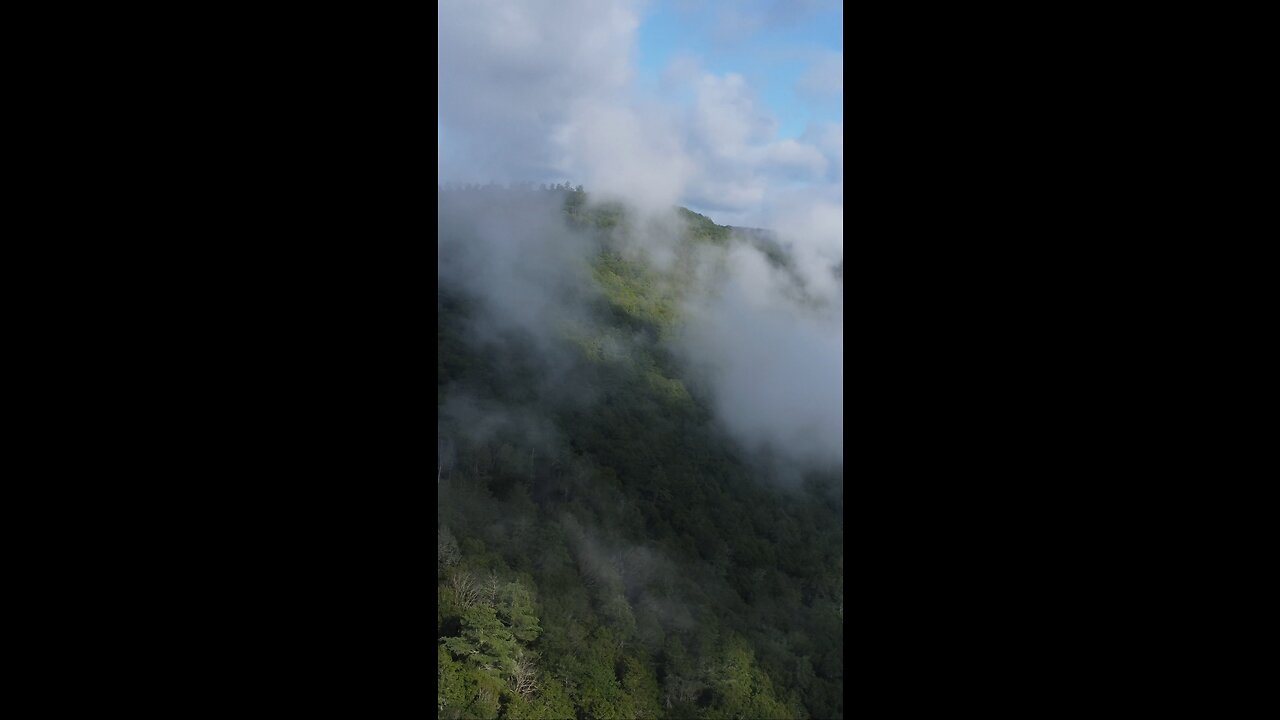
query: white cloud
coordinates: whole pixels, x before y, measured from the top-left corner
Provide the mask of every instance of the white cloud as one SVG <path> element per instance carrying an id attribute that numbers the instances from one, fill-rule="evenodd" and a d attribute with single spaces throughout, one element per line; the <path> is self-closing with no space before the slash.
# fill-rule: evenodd
<path id="1" fill-rule="evenodd" d="M 662 116 L 663 108 L 652 108 L 646 113 L 625 105 L 616 105 L 585 98 L 574 105 L 572 117 L 555 135 L 555 142 L 562 154 L 561 166 L 583 180 L 593 193 L 628 201 L 648 211 L 664 211 L 677 204 L 694 167 L 681 148 L 676 130 Z"/>
<path id="2" fill-rule="evenodd" d="M 630 56 L 638 23 L 635 3 L 623 0 L 476 0 L 469 2 L 448 2 L 439 4 L 439 110 L 446 134 L 458 148 L 459 159 L 447 158 L 444 170 L 448 179 L 505 181 L 549 178 L 561 169 L 552 138 L 569 120 L 576 101 L 583 98 L 606 98 L 624 93 L 631 76 Z"/>
<path id="3" fill-rule="evenodd" d="M 842 129 L 821 128 L 804 138 L 776 140 L 778 122 L 759 105 L 749 85 L 742 76 L 735 74 L 718 75 L 704 72 L 686 81 L 697 91 L 685 132 L 687 150 L 696 164 L 686 192 L 687 199 L 701 208 L 729 214 L 752 225 L 759 225 L 764 221 L 763 211 L 778 188 L 827 180 L 833 165 L 842 170 Z M 683 68 L 687 78 L 689 67 L 687 62 Z"/>
<path id="4" fill-rule="evenodd" d="M 758 108 L 743 77 L 732 73 L 721 76 L 705 73 L 697 81 L 697 97 L 694 116 L 699 140 L 712 152 L 725 157 L 735 156 L 752 144 L 758 144 L 771 138 L 777 129 L 776 121 Z"/>
<path id="5" fill-rule="evenodd" d="M 837 182 L 842 182 L 843 176 L 843 122 L 829 123 L 809 127 L 801 138 L 820 150 L 827 159 L 832 173 L 832 178 Z"/>
<path id="6" fill-rule="evenodd" d="M 822 152 L 814 145 L 798 142 L 792 139 L 787 139 L 766 146 L 760 155 L 762 163 L 766 166 L 776 168 L 802 178 L 819 179 L 826 172 L 828 161 Z"/>
<path id="7" fill-rule="evenodd" d="M 440 134 L 448 140 L 448 151 L 439 159 L 442 181 L 571 181 L 598 193 L 623 196 L 653 207 L 684 202 L 764 223 L 764 210 L 779 189 L 805 182 L 843 180 L 842 129 L 821 128 L 798 139 L 776 139 L 778 121 L 760 105 L 743 75 L 705 73 L 694 56 L 676 57 L 663 75 L 662 98 L 641 99 L 632 84 L 631 56 L 639 23 L 639 4 L 628 0 L 480 0 L 440 5 Z M 757 16 L 799 17 L 818 8 L 816 2 L 755 4 L 743 10 Z M 829 57 L 820 60 L 807 76 L 814 87 L 831 89 L 841 83 L 842 68 Z"/>
<path id="8" fill-rule="evenodd" d="M 807 97 L 820 100 L 831 99 L 843 94 L 843 76 L 844 60 L 842 52 L 825 52 L 811 64 L 809 68 L 797 83 L 797 89 L 800 94 Z"/>
<path id="9" fill-rule="evenodd" d="M 790 301 L 784 291 L 780 274 L 773 270 L 759 253 L 740 247 L 730 255 L 727 283 L 712 294 L 692 300 L 686 309 L 688 320 L 680 343 L 683 354 L 694 366 L 702 369 L 712 389 L 718 415 L 729 430 L 750 449 L 768 449 L 789 465 L 835 466 L 843 463 L 843 320 L 842 303 L 824 313 L 807 310 Z"/>
<path id="10" fill-rule="evenodd" d="M 691 305 L 687 356 L 703 366 L 718 368 L 711 380 L 721 418 L 745 443 L 768 444 L 786 455 L 842 462 L 843 286 L 836 282 L 830 268 L 843 259 L 843 123 L 813 125 L 799 138 L 778 139 L 778 121 L 763 107 L 742 74 L 706 72 L 693 56 L 677 57 L 662 75 L 657 97 L 642 97 L 632 82 L 639 4 L 630 0 L 478 0 L 440 4 L 440 73 L 438 137 L 447 142 L 438 170 L 443 181 L 572 181 L 599 195 L 616 196 L 649 210 L 685 203 L 723 223 L 775 229 L 788 247 L 809 294 L 826 300 L 825 310 L 801 309 L 788 300 L 781 275 L 752 250 L 734 251 L 730 286 Z M 536 328 L 558 310 L 546 293 L 587 251 L 555 241 L 561 228 L 552 217 L 534 223 L 491 220 L 477 230 L 478 239 L 447 269 L 452 275 L 477 278 L 495 315 L 519 327 Z M 819 56 L 796 88 L 819 102 L 843 93 L 842 52 Z M 760 31 L 760 17 L 798 18 L 815 11 L 819 2 L 750 4 L 735 21 L 742 32 Z"/>

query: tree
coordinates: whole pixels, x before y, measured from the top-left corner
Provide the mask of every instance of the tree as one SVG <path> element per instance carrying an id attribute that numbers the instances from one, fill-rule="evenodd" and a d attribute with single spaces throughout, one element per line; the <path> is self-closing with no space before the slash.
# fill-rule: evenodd
<path id="1" fill-rule="evenodd" d="M 448 570 L 458 563 L 461 555 L 455 538 L 446 526 L 440 526 L 438 530 L 438 577 L 444 577 Z"/>
<path id="2" fill-rule="evenodd" d="M 707 675 L 713 690 L 712 714 L 716 717 L 783 719 L 793 717 L 791 710 L 778 700 L 774 693 L 771 681 L 755 664 L 753 654 L 748 644 L 740 638 L 732 637 L 727 641 L 719 659 L 708 667 Z"/>
<path id="3" fill-rule="evenodd" d="M 547 677 L 542 686 L 534 695 L 527 699 L 519 695 L 513 696 L 507 708 L 507 720 L 566 720 L 575 717 L 575 707 L 563 684 L 554 677 Z"/>
<path id="4" fill-rule="evenodd" d="M 498 618 L 493 608 L 482 604 L 465 607 L 462 616 L 462 635 L 445 639 L 444 645 L 454 655 L 461 658 L 491 677 L 501 678 L 509 672 L 517 651 L 517 644 L 509 630 Z"/>
<path id="5" fill-rule="evenodd" d="M 533 642 L 543 633 L 538 619 L 534 612 L 533 599 L 527 588 L 516 581 L 505 585 L 501 588 L 499 611 L 514 637 L 524 642 Z"/>
<path id="6" fill-rule="evenodd" d="M 630 656 L 623 660 L 624 715 L 629 718 L 645 719 L 662 717 L 658 684 L 652 669 L 638 657 Z"/>
<path id="7" fill-rule="evenodd" d="M 518 694 L 527 698 L 536 692 L 539 687 L 536 657 L 531 651 L 519 650 L 509 673 L 512 689 Z"/>
<path id="8" fill-rule="evenodd" d="M 575 669 L 575 676 L 579 681 L 576 700 L 585 711 L 599 720 L 612 720 L 621 716 L 622 691 L 615 673 L 616 650 L 616 640 L 608 628 L 600 627 L 591 636 Z"/>
<path id="9" fill-rule="evenodd" d="M 677 326 L 686 293 L 699 292 L 702 254 L 722 255 L 733 237 L 707 218 L 687 212 L 673 272 L 657 271 L 619 245 L 646 231 L 619 208 L 587 206 L 584 188 L 562 183 L 533 198 L 483 191 L 468 197 L 442 197 L 442 204 L 468 202 L 483 212 L 511 216 L 497 203 L 524 200 L 554 209 L 603 248 L 582 274 L 585 282 L 565 294 L 600 299 L 585 308 L 569 308 L 566 337 L 511 338 L 505 330 L 473 334 L 486 308 L 467 279 L 441 276 L 438 381 L 443 430 L 438 435 L 438 480 L 442 505 L 438 530 L 439 717 L 541 720 L 670 717 L 836 718 L 842 716 L 842 477 L 807 482 L 798 492 L 777 492 L 768 463 L 756 463 L 713 427 L 712 382 L 697 382 L 666 345 L 663 328 Z M 464 393 L 487 410 L 546 420 L 556 440 L 538 440 L 517 428 L 474 433 L 444 415 L 445 404 Z M 441 252 L 464 256 L 469 234 L 441 225 Z M 563 386 L 561 372 L 574 384 L 570 392 L 549 391 Z"/>
<path id="10" fill-rule="evenodd" d="M 444 435 L 438 438 L 438 455 L 437 459 L 438 467 L 438 475 L 437 479 L 439 485 L 444 474 L 452 467 L 454 460 L 454 452 L 452 440 Z"/>
<path id="11" fill-rule="evenodd" d="M 483 600 L 492 607 L 499 608 L 499 594 L 502 584 L 496 573 L 490 571 L 489 575 L 482 584 L 481 589 Z"/>
<path id="12" fill-rule="evenodd" d="M 454 592 L 458 603 L 465 608 L 471 607 L 483 602 L 485 594 L 483 587 L 471 574 L 464 570 L 455 570 L 449 575 L 450 587 Z"/>
<path id="13" fill-rule="evenodd" d="M 499 708 L 498 699 L 502 691 L 501 683 L 463 662 L 455 661 L 445 646 L 439 646 L 438 651 L 438 714 L 440 718 L 478 720 L 488 720 L 498 716 Z"/>

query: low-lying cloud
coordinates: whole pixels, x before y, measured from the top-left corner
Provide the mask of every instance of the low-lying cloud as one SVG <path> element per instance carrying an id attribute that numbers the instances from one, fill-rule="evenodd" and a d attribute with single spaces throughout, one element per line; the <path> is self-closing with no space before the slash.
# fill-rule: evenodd
<path id="1" fill-rule="evenodd" d="M 634 241 L 665 264 L 672 256 L 670 207 L 681 203 L 724 224 L 771 228 L 791 258 L 785 273 L 746 243 L 737 243 L 726 259 L 728 270 L 711 292 L 686 297 L 686 321 L 678 340 L 681 357 L 702 370 L 720 421 L 746 446 L 764 448 L 797 464 L 831 466 L 843 463 L 843 286 L 831 270 L 843 260 L 843 123 L 813 125 L 799 137 L 778 138 L 779 125 L 743 75 L 707 71 L 694 55 L 675 59 L 656 88 L 642 90 L 635 80 L 634 54 L 644 6 L 631 0 L 478 0 L 439 5 L 439 132 L 444 141 L 438 170 L 440 182 L 569 182 L 584 184 L 593 197 L 626 201 L 639 217 Z M 556 323 L 571 322 L 576 300 L 590 284 L 586 262 L 592 246 L 567 228 L 551 204 L 518 204 L 502 216 L 484 217 L 485 209 L 453 206 L 458 228 L 473 211 L 483 218 L 466 229 L 472 239 L 442 251 L 440 277 L 465 284 L 481 302 L 494 333 L 518 329 L 533 335 L 558 336 Z M 842 55 L 818 55 L 795 91 L 825 98 L 843 94 Z M 732 22 L 759 33 L 762 19 L 799 19 L 822 2 L 750 4 Z M 800 302 L 788 286 L 796 277 L 803 286 Z"/>
<path id="2" fill-rule="evenodd" d="M 805 290 L 805 301 L 798 301 L 790 277 L 771 266 L 762 254 L 742 244 L 731 251 L 722 280 L 686 304 L 683 330 L 678 345 L 686 361 L 712 389 L 714 406 L 723 425 L 750 450 L 761 451 L 794 468 L 832 470 L 843 463 L 843 289 L 835 283 Z"/>

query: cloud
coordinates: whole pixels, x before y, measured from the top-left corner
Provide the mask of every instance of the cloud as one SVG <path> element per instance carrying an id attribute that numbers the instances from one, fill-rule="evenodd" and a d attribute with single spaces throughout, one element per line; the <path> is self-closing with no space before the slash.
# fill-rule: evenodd
<path id="1" fill-rule="evenodd" d="M 828 161 L 829 175 L 829 180 L 842 184 L 843 176 L 843 122 L 827 123 L 811 126 L 807 128 L 801 139 L 819 150 Z"/>
<path id="2" fill-rule="evenodd" d="M 699 140 L 714 154 L 728 157 L 739 153 L 750 145 L 768 141 L 776 132 L 778 122 L 758 107 L 742 75 L 731 73 L 720 76 L 704 72 L 697 82 L 697 100 L 694 116 Z"/>
<path id="3" fill-rule="evenodd" d="M 444 143 L 437 171 L 444 182 L 581 182 L 595 196 L 620 198 L 650 217 L 634 241 L 670 263 L 670 231 L 656 231 L 656 219 L 678 203 L 709 213 L 720 223 L 776 229 L 810 305 L 796 303 L 792 276 L 768 265 L 763 256 L 743 243 L 724 259 L 731 272 L 714 291 L 688 298 L 688 334 L 681 339 L 682 357 L 704 371 L 720 421 L 747 447 L 764 448 L 799 465 L 842 463 L 843 288 L 830 271 L 843 257 L 843 123 L 813 125 L 799 138 L 777 138 L 779 124 L 742 74 L 708 72 L 694 55 L 674 57 L 650 96 L 633 84 L 633 56 L 641 6 L 629 0 L 477 0 L 439 6 L 440 68 L 438 136 Z M 553 193 L 537 199 L 512 195 L 501 213 L 492 213 L 493 198 L 441 200 L 441 234 L 455 237 L 440 257 L 440 283 L 460 283 L 478 301 L 483 321 L 475 323 L 478 343 L 514 332 L 523 333 L 541 348 L 539 361 L 565 386 L 573 363 L 556 355 L 564 324 L 587 322 L 576 315 L 592 285 L 585 263 L 592 246 L 565 226 Z M 751 3 L 737 8 L 740 31 L 756 32 L 773 22 L 792 22 L 829 7 L 821 2 Z M 818 99 L 842 95 L 842 52 L 819 56 L 796 88 Z"/>
<path id="4" fill-rule="evenodd" d="M 561 212 L 562 197 L 558 192 L 512 192 L 497 189 L 485 191 L 439 193 L 438 206 L 438 276 L 441 289 L 458 292 L 478 303 L 469 328 L 477 343 L 493 342 L 514 333 L 540 345 L 543 359 L 554 358 L 563 326 L 580 323 L 586 302 L 580 294 L 591 288 L 587 265 L 588 239 L 568 227 Z"/>
<path id="5" fill-rule="evenodd" d="M 744 218 L 748 224 L 759 225 L 763 220 L 761 210 L 775 186 L 799 182 L 824 180 L 831 162 L 823 150 L 805 138 L 776 140 L 778 122 L 760 106 L 747 82 L 741 75 L 698 72 L 694 77 L 692 64 L 682 60 L 682 77 L 694 89 L 695 101 L 687 116 L 684 144 L 696 167 L 688 177 L 687 199 L 701 209 L 719 211 L 733 217 Z"/>
<path id="6" fill-rule="evenodd" d="M 769 210 L 770 226 L 779 228 L 781 239 L 789 246 L 797 271 L 806 283 L 811 294 L 834 302 L 844 292 L 830 270 L 844 258 L 843 201 L 832 189 L 826 193 L 813 194 L 796 192 L 785 196 Z"/>
<path id="7" fill-rule="evenodd" d="M 740 246 L 731 253 L 724 283 L 708 294 L 690 301 L 685 309 L 688 318 L 679 344 L 684 358 L 702 374 L 702 381 L 711 387 L 718 418 L 749 449 L 765 452 L 792 470 L 832 468 L 843 464 L 843 302 L 823 310 L 804 307 L 794 302 L 785 290 L 787 280 L 755 250 Z"/>
<path id="8" fill-rule="evenodd" d="M 801 96 L 816 100 L 830 100 L 843 94 L 843 76 L 844 60 L 842 52 L 824 52 L 813 62 L 805 73 L 797 82 L 797 91 Z"/>
<path id="9" fill-rule="evenodd" d="M 719 7 L 713 36 L 716 41 L 721 43 L 738 42 L 746 40 L 764 27 L 765 15 L 756 8 L 745 7 L 739 4 L 724 4 Z"/>
<path id="10" fill-rule="evenodd" d="M 749 40 L 762 31 L 769 29 L 784 29 L 802 22 L 822 12 L 838 11 L 841 7 L 839 0 L 721 0 L 717 2 L 703 3 L 698 6 L 678 2 L 676 8 L 688 14 L 696 9 L 713 12 L 712 38 L 719 44 L 741 43 Z"/>
<path id="11" fill-rule="evenodd" d="M 760 156 L 763 166 L 782 171 L 792 177 L 807 178 L 819 178 L 824 175 L 828 162 L 823 153 L 815 146 L 790 139 L 766 146 Z"/>
<path id="12" fill-rule="evenodd" d="M 701 58 L 691 53 L 685 52 L 675 52 L 660 75 L 660 87 L 664 94 L 664 98 L 669 102 L 683 104 L 693 95 L 692 91 L 697 81 L 704 73 Z"/>
<path id="13" fill-rule="evenodd" d="M 622 0 L 475 0 L 471 2 L 448 2 L 439 4 L 439 110 L 445 134 L 461 149 L 454 163 L 445 167 L 446 180 L 546 180 L 567 169 L 553 137 L 569 120 L 578 100 L 585 98 L 609 98 L 624 90 L 632 74 L 630 58 L 638 22 L 635 3 Z"/>
<path id="14" fill-rule="evenodd" d="M 822 12 L 840 11 L 842 4 L 839 0 L 771 0 L 766 11 L 768 20 L 771 24 L 784 26 L 800 22 Z"/>
<path id="15" fill-rule="evenodd" d="M 654 107 L 644 114 L 630 107 L 611 104 L 594 99 L 582 99 L 574 105 L 571 119 L 556 132 L 553 140 L 562 153 L 564 165 L 576 177 L 581 178 L 594 193 L 610 198 L 626 200 L 650 213 L 665 211 L 676 204 L 693 170 L 693 164 L 685 155 L 671 121 L 663 116 L 664 108 Z"/>
<path id="16" fill-rule="evenodd" d="M 842 181 L 842 154 L 828 129 L 820 136 L 777 140 L 778 121 L 760 105 L 742 74 L 704 72 L 694 55 L 675 56 L 662 77 L 661 96 L 643 97 L 632 84 L 631 52 L 635 45 L 640 6 L 628 0 L 575 0 L 532 2 L 509 0 L 479 0 L 473 3 L 445 3 L 440 8 L 440 134 L 448 143 L 439 163 L 442 181 L 573 181 L 598 194 L 624 197 L 651 210 L 683 202 L 758 224 L 765 220 L 761 210 L 777 187 L 812 181 Z M 818 93 L 842 86 L 841 53 L 834 53 L 817 61 L 802 84 Z M 754 17 L 794 19 L 821 9 L 822 3 L 753 3 L 741 9 Z"/>

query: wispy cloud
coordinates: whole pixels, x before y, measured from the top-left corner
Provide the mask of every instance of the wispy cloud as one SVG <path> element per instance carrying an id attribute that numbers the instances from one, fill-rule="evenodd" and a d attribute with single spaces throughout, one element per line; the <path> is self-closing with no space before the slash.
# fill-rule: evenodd
<path id="1" fill-rule="evenodd" d="M 843 288 L 830 269 L 843 259 L 843 123 L 814 124 L 800 137 L 778 138 L 779 123 L 742 73 L 708 71 L 693 54 L 680 56 L 669 65 L 658 88 L 642 92 L 634 82 L 633 53 L 642 6 L 629 0 L 479 0 L 440 4 L 439 134 L 445 145 L 439 168 L 441 181 L 581 182 L 594 194 L 619 198 L 653 215 L 683 203 L 725 224 L 773 228 L 790 252 L 793 267 L 815 305 L 801 306 L 785 290 L 786 278 L 746 245 L 730 254 L 730 283 L 689 301 L 690 334 L 682 338 L 682 353 L 693 364 L 717 370 L 709 381 L 721 419 L 747 445 L 768 445 L 774 452 L 828 463 L 842 461 Z M 560 293 L 582 280 L 584 248 L 546 208 L 534 207 L 524 216 L 485 218 L 468 229 L 475 240 L 442 260 L 441 277 L 465 278 L 482 298 L 495 326 L 551 334 L 546 318 L 573 312 Z M 820 98 L 843 94 L 842 53 L 819 56 L 796 88 Z M 757 3 L 746 7 L 756 18 L 799 17 L 822 3 Z M 465 208 L 454 207 L 457 223 L 471 222 Z"/>
<path id="2" fill-rule="evenodd" d="M 843 94 L 843 77 L 844 61 L 843 52 L 823 52 L 809 68 L 797 83 L 797 91 L 803 95 L 812 98 L 827 100 L 833 99 Z"/>

